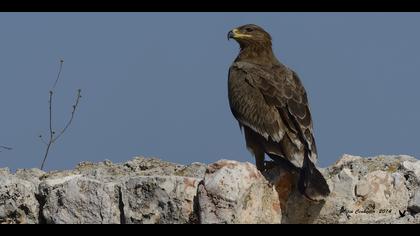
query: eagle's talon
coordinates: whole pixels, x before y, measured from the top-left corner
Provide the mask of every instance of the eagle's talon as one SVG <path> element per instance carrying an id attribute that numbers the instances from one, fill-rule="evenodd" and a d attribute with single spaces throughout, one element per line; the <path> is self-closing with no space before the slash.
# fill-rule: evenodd
<path id="1" fill-rule="evenodd" d="M 264 161 L 264 171 L 268 171 L 272 169 L 276 166 L 276 163 L 273 161 Z"/>

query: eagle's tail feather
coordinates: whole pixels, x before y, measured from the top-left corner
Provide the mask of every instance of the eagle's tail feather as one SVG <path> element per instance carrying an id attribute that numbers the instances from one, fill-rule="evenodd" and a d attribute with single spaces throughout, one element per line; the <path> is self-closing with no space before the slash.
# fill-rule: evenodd
<path id="1" fill-rule="evenodd" d="M 298 183 L 298 189 L 300 193 L 309 199 L 313 201 L 319 201 L 324 199 L 330 194 L 330 190 L 328 185 L 324 177 L 312 162 L 306 154 L 305 155 L 303 163 L 302 168 L 298 168 L 289 161 L 282 157 L 271 153 L 268 153 L 271 159 L 278 165 L 282 166 L 283 169 L 287 171 L 292 172 L 299 174 Z"/>
<path id="2" fill-rule="evenodd" d="M 330 193 L 329 187 L 324 177 L 312 162 L 307 155 L 305 155 L 302 167 L 300 171 L 300 176 L 298 182 L 298 188 L 301 193 L 311 200 L 316 201 L 324 200 Z"/>

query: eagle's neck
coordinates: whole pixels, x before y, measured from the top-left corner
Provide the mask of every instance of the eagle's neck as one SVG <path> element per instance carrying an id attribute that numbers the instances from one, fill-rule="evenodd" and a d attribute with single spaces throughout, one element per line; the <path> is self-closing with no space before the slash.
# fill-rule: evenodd
<path id="1" fill-rule="evenodd" d="M 235 61 L 244 61 L 262 65 L 269 65 L 278 64 L 280 63 L 275 56 L 272 50 L 272 49 L 271 45 L 241 45 L 241 48 L 238 56 Z"/>

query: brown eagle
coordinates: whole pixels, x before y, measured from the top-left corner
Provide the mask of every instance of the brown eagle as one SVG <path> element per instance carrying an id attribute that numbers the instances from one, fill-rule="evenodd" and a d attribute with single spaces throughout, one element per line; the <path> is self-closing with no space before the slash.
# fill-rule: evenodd
<path id="1" fill-rule="evenodd" d="M 329 195 L 330 191 L 325 179 L 315 166 L 317 158 L 317 151 L 314 138 L 312 121 L 306 92 L 297 74 L 292 70 L 284 65 L 277 59 L 272 50 L 271 36 L 262 28 L 253 24 L 248 24 L 232 30 L 228 33 L 228 39 L 233 38 L 240 44 L 240 52 L 229 69 L 228 84 L 228 94 L 230 107 L 234 116 L 238 121 L 240 126 L 244 131 L 247 147 L 255 156 L 257 168 L 261 171 L 266 169 L 265 153 L 276 163 L 299 173 L 298 188 L 303 195 L 312 200 L 320 200 Z"/>

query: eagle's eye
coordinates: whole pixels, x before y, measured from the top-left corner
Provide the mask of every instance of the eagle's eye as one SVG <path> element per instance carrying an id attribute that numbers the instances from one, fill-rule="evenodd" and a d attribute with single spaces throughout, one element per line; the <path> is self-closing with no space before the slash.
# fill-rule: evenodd
<path id="1" fill-rule="evenodd" d="M 251 32 L 255 30 L 252 28 L 245 28 L 246 33 L 247 32 Z"/>

